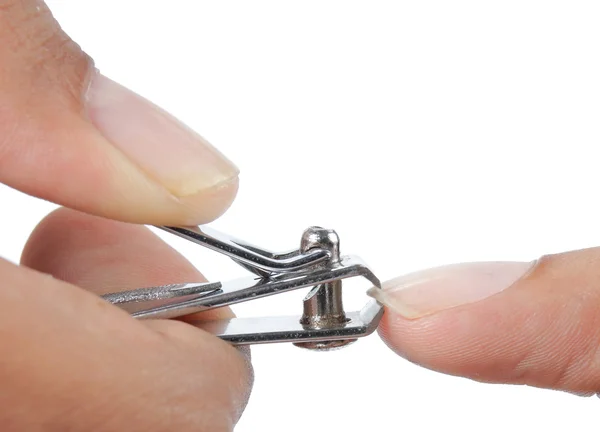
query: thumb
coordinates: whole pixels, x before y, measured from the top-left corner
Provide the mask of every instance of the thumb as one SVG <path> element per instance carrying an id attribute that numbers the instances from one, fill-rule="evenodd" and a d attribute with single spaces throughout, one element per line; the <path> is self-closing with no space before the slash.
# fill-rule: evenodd
<path id="1" fill-rule="evenodd" d="M 600 247 L 544 257 L 534 263 L 495 262 L 452 265 L 417 273 L 386 282 L 384 290 L 370 290 L 371 294 L 387 306 L 380 330 L 384 340 L 396 352 L 413 362 L 444 373 L 463 376 L 482 382 L 521 384 L 585 394 L 600 392 L 600 255 Z"/>
<path id="2" fill-rule="evenodd" d="M 195 225 L 215 219 L 227 209 L 237 192 L 238 169 L 205 140 L 148 101 L 99 73 L 93 66 L 93 62 L 61 29 L 43 2 L 32 0 L 7 0 L 0 3 L 0 181 L 25 193 L 85 212 L 129 222 L 152 224 L 178 224 Z"/>

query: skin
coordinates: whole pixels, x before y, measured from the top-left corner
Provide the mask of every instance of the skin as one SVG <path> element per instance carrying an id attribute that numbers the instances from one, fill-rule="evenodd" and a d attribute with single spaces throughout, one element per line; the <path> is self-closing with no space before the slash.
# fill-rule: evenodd
<path id="1" fill-rule="evenodd" d="M 0 0 L 0 181 L 23 192 L 67 207 L 47 216 L 32 233 L 18 266 L 0 259 L 0 339 L 3 349 L 0 358 L 0 429 L 4 431 L 117 431 L 231 431 L 245 407 L 252 383 L 252 371 L 248 355 L 182 321 L 138 321 L 96 297 L 104 291 L 184 281 L 204 281 L 200 273 L 141 224 L 202 224 L 221 216 L 234 199 L 238 185 L 237 176 L 216 187 L 207 186 L 185 196 L 174 196 L 168 188 L 136 169 L 107 140 L 92 123 L 85 108 L 86 93 L 94 68 L 92 60 L 62 31 L 43 2 Z M 188 318 L 198 320 L 232 315 L 228 309 Z"/>
<path id="2" fill-rule="evenodd" d="M 0 259 L 0 339 L 3 349 L 0 358 L 0 430 L 13 431 L 231 431 L 240 417 L 250 393 L 253 376 L 248 355 L 190 325 L 194 321 L 232 314 L 226 309 L 178 321 L 138 321 L 98 298 L 97 293 L 179 281 L 204 280 L 197 270 L 140 224 L 183 225 L 208 223 L 224 213 L 235 197 L 238 185 L 237 175 L 217 186 L 185 188 L 175 181 L 166 186 L 132 166 L 91 123 L 85 108 L 85 94 L 94 70 L 92 60 L 62 31 L 43 2 L 31 0 L 0 0 L 0 181 L 23 192 L 65 206 L 44 219 L 31 235 L 19 266 Z M 486 382 L 527 384 L 587 394 L 600 390 L 600 307 L 599 248 L 544 257 L 528 275 L 494 297 L 416 319 L 406 319 L 388 308 L 379 330 L 393 351 L 425 367 Z M 172 190 L 186 190 L 186 195 L 176 196 Z"/>
<path id="3" fill-rule="evenodd" d="M 207 430 L 226 431 L 232 429 L 246 403 L 252 380 L 249 358 L 226 343 L 187 324 L 177 321 L 137 321 L 93 295 L 111 289 L 125 289 L 148 284 L 162 284 L 175 279 L 202 280 L 202 276 L 177 253 L 144 227 L 120 223 L 87 215 L 62 208 L 48 216 L 33 233 L 23 253 L 22 268 L 0 261 L 0 273 L 7 289 L 2 291 L 1 337 L 5 347 L 0 363 L 0 376 L 4 391 L 0 393 L 0 403 L 5 407 L 0 414 L 2 430 L 91 430 L 95 431 L 122 430 Z M 49 278 L 45 273 L 52 275 L 60 280 Z"/>
<path id="4" fill-rule="evenodd" d="M 386 310 L 379 332 L 386 343 L 398 354 L 419 365 L 448 374 L 467 377 L 479 382 L 521 384 L 543 388 L 561 390 L 587 397 L 600 391 L 600 312 L 600 275 L 597 270 L 600 263 L 600 247 L 581 250 L 545 256 L 539 259 L 527 274 L 502 292 L 477 302 L 448 309 L 416 319 L 407 319 L 391 310 Z"/>

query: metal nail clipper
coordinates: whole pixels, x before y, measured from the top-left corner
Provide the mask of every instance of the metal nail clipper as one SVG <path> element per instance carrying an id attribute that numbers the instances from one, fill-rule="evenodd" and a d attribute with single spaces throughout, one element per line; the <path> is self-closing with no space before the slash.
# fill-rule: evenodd
<path id="1" fill-rule="evenodd" d="M 299 248 L 287 253 L 273 253 L 205 227 L 157 227 L 166 231 L 225 255 L 253 274 L 249 277 L 227 282 L 187 283 L 137 289 L 103 295 L 103 299 L 126 310 L 134 317 L 141 319 L 162 318 L 174 318 L 303 288 L 311 288 L 303 301 L 303 313 L 296 316 L 279 316 L 223 319 L 203 322 L 201 328 L 235 345 L 241 345 L 284 342 L 291 342 L 300 347 L 317 350 L 325 350 L 342 347 L 374 332 L 383 314 L 383 308 L 377 301 L 371 299 L 360 311 L 344 312 L 342 293 L 342 283 L 345 278 L 364 277 L 377 288 L 381 288 L 379 279 L 359 257 L 340 255 L 340 241 L 335 231 L 311 226 L 302 235 Z"/>

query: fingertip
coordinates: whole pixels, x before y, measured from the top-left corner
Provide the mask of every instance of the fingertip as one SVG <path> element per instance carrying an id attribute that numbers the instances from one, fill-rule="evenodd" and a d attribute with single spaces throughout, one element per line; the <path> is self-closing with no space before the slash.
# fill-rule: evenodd
<path id="1" fill-rule="evenodd" d="M 444 336 L 437 336 L 444 327 L 437 324 L 438 318 L 434 316 L 415 320 L 408 319 L 386 308 L 378 329 L 378 334 L 382 340 L 394 353 L 408 361 L 427 368 L 448 372 L 445 359 L 431 354 L 431 350 L 435 351 L 439 340 L 444 338 Z"/>
<path id="2" fill-rule="evenodd" d="M 155 223 L 155 225 L 180 225 L 189 226 L 206 224 L 215 220 L 221 216 L 230 208 L 236 197 L 239 189 L 239 178 L 237 176 L 218 185 L 179 199 L 181 212 L 177 215 L 173 215 L 176 220 L 170 219 L 166 219 L 159 223 Z"/>
<path id="3" fill-rule="evenodd" d="M 131 199 L 116 200 L 110 203 L 90 202 L 85 206 L 70 206 L 78 210 L 90 214 L 122 222 L 158 226 L 166 225 L 171 226 L 190 226 L 207 224 L 219 218 L 230 208 L 237 195 L 239 187 L 239 178 L 235 177 L 217 185 L 201 190 L 193 194 L 182 197 L 177 197 L 169 194 L 163 189 L 154 185 L 141 191 L 136 185 L 121 184 L 119 195 L 129 195 Z M 141 192 L 138 196 L 134 197 L 137 192 Z"/>
<path id="4" fill-rule="evenodd" d="M 237 176 L 217 185 L 200 190 L 190 195 L 179 197 L 170 194 L 162 188 L 152 185 L 141 190 L 134 184 L 121 184 L 119 194 L 130 195 L 132 200 L 123 199 L 104 204 L 91 201 L 90 206 L 73 208 L 89 214 L 127 223 L 157 226 L 191 226 L 207 224 L 219 218 L 230 208 L 236 197 L 239 189 L 239 178 Z M 139 196 L 134 197 L 136 190 L 141 192 Z"/>

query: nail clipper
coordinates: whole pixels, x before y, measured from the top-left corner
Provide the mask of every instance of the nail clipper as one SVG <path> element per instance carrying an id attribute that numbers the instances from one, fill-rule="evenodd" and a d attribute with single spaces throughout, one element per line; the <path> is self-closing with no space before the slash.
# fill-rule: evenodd
<path id="1" fill-rule="evenodd" d="M 375 331 L 383 314 L 383 306 L 371 298 L 361 311 L 345 312 L 342 299 L 342 283 L 345 278 L 364 277 L 376 288 L 381 288 L 380 281 L 366 264 L 357 256 L 340 256 L 340 240 L 335 231 L 318 227 L 310 227 L 304 231 L 298 248 L 286 253 L 272 253 L 207 227 L 163 227 L 158 228 L 225 255 L 250 272 L 252 276 L 236 280 L 223 282 L 185 283 L 143 288 L 103 295 L 103 299 L 125 310 L 137 319 L 170 319 L 304 288 L 311 288 L 303 301 L 303 314 L 296 316 L 278 316 L 223 319 L 203 322 L 198 327 L 234 345 L 241 345 L 290 342 L 300 347 L 316 350 L 328 350 L 345 346 Z"/>

